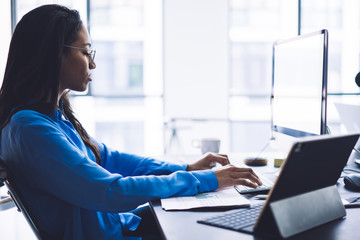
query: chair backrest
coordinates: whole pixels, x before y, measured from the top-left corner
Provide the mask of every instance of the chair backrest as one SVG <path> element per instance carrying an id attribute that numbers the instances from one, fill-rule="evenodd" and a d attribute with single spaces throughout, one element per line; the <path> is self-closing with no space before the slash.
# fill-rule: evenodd
<path id="1" fill-rule="evenodd" d="M 17 207 L 18 211 L 21 212 L 30 226 L 32 230 L 38 239 L 42 239 L 41 235 L 38 228 L 30 215 L 27 207 L 25 206 L 20 193 L 14 188 L 16 188 L 12 183 L 10 175 L 9 177 L 9 172 L 3 162 L 1 158 L 0 160 L 0 186 L 4 185 L 8 188 L 8 193 Z"/>

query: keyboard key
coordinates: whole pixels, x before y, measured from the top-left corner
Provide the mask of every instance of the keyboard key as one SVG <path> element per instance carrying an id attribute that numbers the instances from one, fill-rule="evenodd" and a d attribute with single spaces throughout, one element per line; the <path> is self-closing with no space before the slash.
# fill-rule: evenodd
<path id="1" fill-rule="evenodd" d="M 199 223 L 205 224 L 209 225 L 238 231 L 244 228 L 248 228 L 250 226 L 254 225 L 258 217 L 263 206 L 263 204 L 259 204 L 254 206 L 250 208 L 233 210 L 224 213 L 220 215 L 218 215 L 200 220 L 196 221 Z"/>
<path id="2" fill-rule="evenodd" d="M 239 185 L 235 186 L 235 188 L 240 194 L 255 193 L 264 192 L 268 192 L 271 188 L 273 186 L 273 182 L 261 175 L 262 174 L 257 173 L 258 177 L 259 177 L 263 184 L 260 186 L 256 188 L 251 188 L 243 185 Z"/>

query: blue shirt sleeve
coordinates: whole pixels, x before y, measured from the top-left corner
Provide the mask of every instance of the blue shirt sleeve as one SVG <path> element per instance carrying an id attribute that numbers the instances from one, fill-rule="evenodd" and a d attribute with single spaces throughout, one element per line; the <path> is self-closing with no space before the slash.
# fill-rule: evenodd
<path id="1" fill-rule="evenodd" d="M 165 198 L 171 196 L 180 196 L 191 195 L 201 192 L 215 190 L 218 186 L 216 176 L 211 170 L 190 172 L 184 171 L 184 165 L 177 165 L 164 163 L 154 160 L 120 153 L 116 151 L 108 151 L 104 145 L 101 152 L 104 157 L 104 168 L 98 165 L 84 145 L 79 145 L 80 139 L 77 133 L 71 129 L 63 130 L 67 127 L 60 127 L 52 120 L 46 116 L 33 111 L 26 110 L 15 114 L 8 125 L 2 132 L 2 156 L 13 171 L 25 181 L 37 188 L 70 203 L 81 207 L 104 212 L 121 212 L 131 210 L 144 203 L 156 198 Z"/>
<path id="2" fill-rule="evenodd" d="M 118 173 L 124 176 L 129 176 L 152 175 L 167 175 L 177 171 L 186 171 L 187 164 L 176 164 L 168 162 L 161 161 L 151 158 L 147 158 L 131 154 L 123 153 L 109 148 L 104 144 L 98 144 L 102 162 L 102 166 L 110 172 L 114 173 Z"/>

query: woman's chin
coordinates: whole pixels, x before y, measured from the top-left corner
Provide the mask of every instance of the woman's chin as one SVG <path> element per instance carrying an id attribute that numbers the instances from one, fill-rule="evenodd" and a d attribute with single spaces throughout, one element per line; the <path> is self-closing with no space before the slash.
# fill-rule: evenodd
<path id="1" fill-rule="evenodd" d="M 76 93 L 82 94 L 87 91 L 88 88 L 86 87 L 82 88 L 76 89 L 69 89 L 73 92 L 77 92 Z"/>

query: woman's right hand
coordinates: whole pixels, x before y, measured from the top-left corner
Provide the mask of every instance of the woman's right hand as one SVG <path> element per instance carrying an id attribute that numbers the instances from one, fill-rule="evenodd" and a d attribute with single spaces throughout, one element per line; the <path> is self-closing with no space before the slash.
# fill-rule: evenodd
<path id="1" fill-rule="evenodd" d="M 217 178 L 218 182 L 218 188 L 231 187 L 229 186 L 243 185 L 254 188 L 256 188 L 262 184 L 259 178 L 254 172 L 251 168 L 242 168 L 231 165 L 227 165 L 215 170 L 214 168 L 214 172 Z"/>

